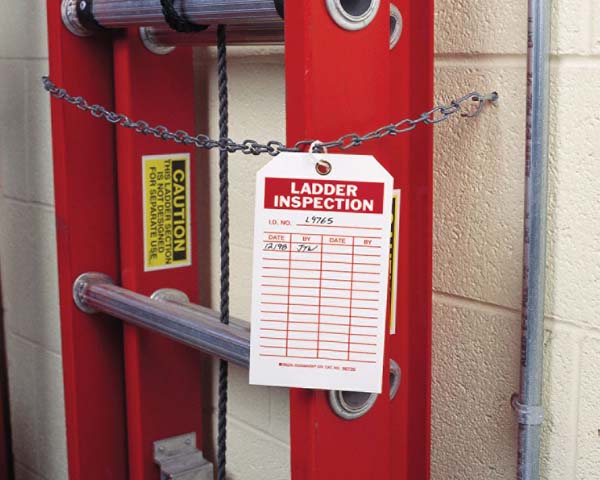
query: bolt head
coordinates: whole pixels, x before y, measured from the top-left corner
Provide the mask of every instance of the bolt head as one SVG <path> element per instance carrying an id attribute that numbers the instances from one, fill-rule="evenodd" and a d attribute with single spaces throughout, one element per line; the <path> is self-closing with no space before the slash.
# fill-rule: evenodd
<path id="1" fill-rule="evenodd" d="M 85 10 L 87 6 L 87 2 L 85 1 L 81 1 L 79 5 L 79 6 L 81 10 Z"/>

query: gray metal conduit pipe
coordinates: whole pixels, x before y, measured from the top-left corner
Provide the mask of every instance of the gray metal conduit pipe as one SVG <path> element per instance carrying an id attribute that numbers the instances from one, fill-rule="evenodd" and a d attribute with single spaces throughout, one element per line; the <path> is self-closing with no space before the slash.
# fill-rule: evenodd
<path id="1" fill-rule="evenodd" d="M 522 336 L 520 393 L 513 396 L 512 403 L 517 413 L 519 426 L 518 443 L 518 466 L 517 479 L 522 480 L 540 480 L 540 449 L 543 414 L 542 400 L 545 278 L 548 150 L 549 130 L 548 126 L 549 112 L 549 62 L 551 19 L 551 0 L 528 0 L 529 11 L 528 26 L 528 69 L 526 143 L 526 165 L 522 313 Z"/>

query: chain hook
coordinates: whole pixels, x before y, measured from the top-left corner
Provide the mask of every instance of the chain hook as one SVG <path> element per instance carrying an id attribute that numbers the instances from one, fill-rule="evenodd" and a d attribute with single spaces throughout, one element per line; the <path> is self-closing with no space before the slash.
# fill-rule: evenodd
<path id="1" fill-rule="evenodd" d="M 312 154 L 317 153 L 323 153 L 327 154 L 328 153 L 327 148 L 320 140 L 315 140 L 310 144 L 309 149 L 309 153 L 312 159 Z"/>
<path id="2" fill-rule="evenodd" d="M 474 93 L 471 95 L 471 99 L 478 104 L 476 108 L 468 112 L 461 113 L 461 117 L 465 117 L 470 118 L 476 117 L 480 115 L 487 102 L 492 103 L 495 105 L 498 103 L 499 95 L 496 91 L 486 95 L 481 95 L 478 93 Z"/>

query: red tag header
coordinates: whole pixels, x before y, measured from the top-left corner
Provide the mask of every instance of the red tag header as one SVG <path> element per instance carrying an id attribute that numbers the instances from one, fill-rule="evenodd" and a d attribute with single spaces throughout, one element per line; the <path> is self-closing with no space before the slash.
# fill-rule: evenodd
<path id="1" fill-rule="evenodd" d="M 265 190 L 264 209 L 303 210 L 379 214 L 383 213 L 384 184 L 372 182 L 356 182 L 334 181 L 303 179 L 275 178 L 265 178 Z"/>

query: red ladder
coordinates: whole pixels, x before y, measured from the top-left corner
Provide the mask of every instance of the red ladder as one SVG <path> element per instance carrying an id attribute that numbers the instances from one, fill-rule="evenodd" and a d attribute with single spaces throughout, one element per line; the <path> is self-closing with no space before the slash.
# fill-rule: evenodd
<path id="1" fill-rule="evenodd" d="M 141 155 L 192 152 L 177 145 L 115 128 L 55 99 L 52 106 L 61 314 L 69 470 L 71 480 L 122 479 L 142 480 L 159 479 L 153 457 L 152 442 L 188 432 L 198 433 L 199 448 L 206 450 L 212 432 L 202 414 L 203 403 L 209 402 L 211 378 L 208 359 L 169 340 L 110 319 L 101 320 L 79 311 L 72 301 L 72 283 L 82 272 L 103 271 L 128 289 L 147 294 L 165 286 L 185 291 L 194 301 L 199 296 L 198 251 L 192 250 L 192 266 L 169 270 L 144 272 Z M 368 415 L 353 421 L 342 420 L 331 411 L 325 391 L 291 390 L 291 446 L 293 480 L 357 479 L 422 480 L 429 479 L 432 177 L 432 127 L 421 126 L 409 134 L 373 141 L 352 152 L 373 154 L 395 177 L 396 187 L 402 190 L 398 289 L 397 334 L 387 337 L 386 366 L 391 358 L 401 366 L 402 380 L 398 395 L 390 402 L 387 375 L 382 394 Z M 390 49 L 389 0 L 381 0 L 378 15 L 368 27 L 352 33 L 335 25 L 323 0 L 286 1 L 285 35 L 288 145 L 305 138 L 332 139 L 349 132 L 363 133 L 408 116 L 414 117 L 431 107 L 433 78 L 433 2 L 429 0 L 394 0 L 403 17 L 403 34 L 396 48 Z M 84 38 L 74 36 L 62 25 L 59 0 L 48 0 L 49 36 L 51 79 L 70 91 L 135 118 L 193 131 L 194 100 L 191 48 L 182 46 L 169 55 L 158 56 L 143 48 L 136 29 L 107 32 Z"/>

